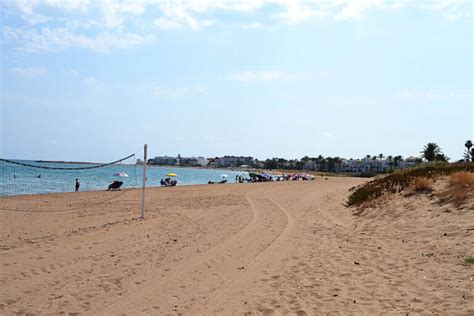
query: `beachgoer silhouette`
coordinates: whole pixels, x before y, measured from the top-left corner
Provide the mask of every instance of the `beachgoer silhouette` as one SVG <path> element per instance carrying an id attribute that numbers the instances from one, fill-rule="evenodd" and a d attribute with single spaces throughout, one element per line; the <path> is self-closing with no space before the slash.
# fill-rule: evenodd
<path id="1" fill-rule="evenodd" d="M 76 179 L 75 186 L 75 192 L 78 192 L 79 191 L 80 183 L 78 179 Z"/>

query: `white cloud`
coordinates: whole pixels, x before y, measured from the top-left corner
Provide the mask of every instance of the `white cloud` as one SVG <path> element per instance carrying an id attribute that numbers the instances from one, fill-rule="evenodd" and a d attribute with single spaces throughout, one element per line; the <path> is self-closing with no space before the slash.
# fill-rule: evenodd
<path id="1" fill-rule="evenodd" d="M 145 9 L 146 2 L 144 1 L 138 1 L 135 0 L 131 1 L 124 1 L 120 3 L 117 5 L 118 9 L 119 12 L 130 13 L 134 15 L 140 15 L 144 13 Z"/>
<path id="2" fill-rule="evenodd" d="M 25 52 L 52 51 L 59 51 L 71 48 L 83 48 L 103 53 L 118 48 L 126 48 L 144 44 L 154 37 L 149 34 L 158 30 L 166 30 L 187 29 L 197 31 L 212 25 L 225 25 L 226 21 L 219 21 L 220 13 L 229 13 L 243 18 L 236 23 L 234 19 L 231 24 L 243 29 L 255 29 L 268 28 L 282 24 L 293 25 L 317 18 L 340 20 L 358 20 L 375 10 L 399 10 L 406 9 L 429 10 L 438 12 L 449 20 L 464 18 L 472 18 L 472 3 L 460 0 L 418 1 L 396 0 L 256 0 L 119 0 L 4 0 L 1 5 L 4 10 L 4 23 L 3 34 L 6 41 L 16 42 L 17 48 Z M 8 24 L 12 16 L 20 18 L 27 23 Z"/>
<path id="3" fill-rule="evenodd" d="M 152 2 L 148 1 L 118 0 L 103 0 L 99 1 L 89 0 L 6 0 L 6 4 L 8 8 L 17 10 L 20 14 L 21 18 L 30 24 L 40 24 L 50 21 L 54 19 L 52 15 L 49 11 L 52 9 L 64 11 L 66 13 L 79 13 L 77 14 L 92 13 L 95 11 L 101 11 L 103 20 L 101 24 L 107 27 L 118 27 L 123 23 L 124 19 L 122 16 L 130 15 L 135 16 L 143 14 L 145 10 L 145 6 Z"/>
<path id="4" fill-rule="evenodd" d="M 356 20 L 361 18 L 371 10 L 399 10 L 412 8 L 424 10 L 438 11 L 445 17 L 451 20 L 461 18 L 461 17 L 472 18 L 472 5 L 469 1 L 461 0 L 448 0 L 426 1 L 419 1 L 397 0 L 390 1 L 386 0 L 332 0 L 332 8 L 339 8 L 339 11 L 335 10 L 335 15 L 334 16 L 336 20 L 345 20 L 352 19 Z"/>
<path id="5" fill-rule="evenodd" d="M 102 4 L 101 8 L 104 14 L 105 27 L 110 28 L 114 28 L 121 27 L 125 21 L 129 17 L 126 15 L 134 16 L 138 16 L 144 14 L 146 2 L 144 1 L 126 1 L 106 0 L 102 0 L 98 3 Z"/>
<path id="6" fill-rule="evenodd" d="M 40 66 L 36 66 L 38 67 L 23 67 L 25 68 L 18 67 L 10 69 L 10 72 L 16 75 L 21 77 L 30 78 L 42 75 L 45 75 L 48 71 L 46 67 Z"/>
<path id="7" fill-rule="evenodd" d="M 305 21 L 309 19 L 317 16 L 321 16 L 325 15 L 324 7 L 309 5 L 303 2 L 298 1 L 286 0 L 278 0 L 276 2 L 286 9 L 284 12 L 276 15 L 277 18 L 285 20 L 289 25 L 294 25 Z"/>
<path id="8" fill-rule="evenodd" d="M 253 12 L 258 9 L 259 9 L 263 6 L 264 2 L 263 0 L 244 0 L 240 1 L 228 1 L 227 5 L 227 9 L 239 11 L 249 12 Z"/>
<path id="9" fill-rule="evenodd" d="M 167 1 L 167 5 L 175 5 L 180 6 L 191 12 L 199 13 L 220 10 L 234 11 L 247 12 L 253 12 L 258 9 L 262 7 L 266 1 L 264 0 L 242 0 L 238 1 L 234 0 L 188 0 L 184 1 L 180 0 L 175 0 L 173 1 Z"/>
<path id="10" fill-rule="evenodd" d="M 263 27 L 265 26 L 261 23 L 259 22 L 255 22 L 253 23 L 243 24 L 241 28 L 244 29 L 257 30 L 265 28 Z"/>
<path id="11" fill-rule="evenodd" d="M 44 23 L 50 20 L 48 17 L 36 12 L 36 6 L 38 5 L 38 1 L 30 0 L 32 1 L 24 0 L 10 1 L 6 0 L 2 5 L 2 9 L 5 9 L 5 12 L 12 11 L 17 11 L 18 16 L 19 16 L 26 22 L 31 25 L 35 25 L 37 24 Z"/>
<path id="12" fill-rule="evenodd" d="M 199 86 L 183 87 L 172 87 L 156 86 L 152 87 L 152 92 L 155 96 L 162 97 L 179 97 L 192 96 L 199 95 L 205 93 L 208 89 L 207 87 L 202 85 L 197 85 Z"/>
<path id="13" fill-rule="evenodd" d="M 385 3 L 381 0 L 358 0 L 356 1 L 348 1 L 342 9 L 334 18 L 341 20 L 348 19 L 357 19 L 361 18 L 364 12 L 370 9 L 380 7 Z"/>
<path id="14" fill-rule="evenodd" d="M 47 6 L 48 6 L 69 11 L 80 11 L 84 12 L 88 10 L 88 9 L 91 4 L 92 0 L 66 0 L 68 1 L 60 0 L 45 0 L 41 2 L 43 3 Z M 38 1 L 30 1 L 28 2 L 38 3 Z"/>
<path id="15" fill-rule="evenodd" d="M 440 12 L 449 20 L 456 20 L 462 18 L 468 18 L 472 19 L 472 12 L 473 5 L 471 1 L 453 0 L 438 0 L 440 1 L 421 5 L 422 8 Z"/>
<path id="16" fill-rule="evenodd" d="M 155 18 L 154 23 L 159 29 L 166 30 L 172 30 L 183 29 L 184 27 L 183 25 L 177 22 L 165 17 L 160 17 L 162 18 L 156 19 Z"/>
<path id="17" fill-rule="evenodd" d="M 178 24 L 183 25 L 192 30 L 198 30 L 203 27 L 208 26 L 214 23 L 214 20 L 204 19 L 200 20 L 192 15 L 190 11 L 197 10 L 192 6 L 187 6 L 185 2 L 175 1 L 177 2 L 159 2 L 159 6 L 164 15 L 164 18 L 168 19 L 168 24 L 172 22 Z M 205 8 L 209 11 L 209 6 Z M 190 2 L 191 4 L 194 2 Z"/>
<path id="18" fill-rule="evenodd" d="M 7 27 L 4 28 L 4 37 L 8 40 L 12 40 L 19 43 L 18 49 L 25 52 L 39 52 L 46 51 L 55 52 L 74 47 L 88 49 L 98 52 L 108 52 L 114 48 L 128 48 L 142 44 L 152 39 L 151 35 L 143 36 L 132 33 L 123 33 L 103 32 L 91 37 L 85 35 L 72 32 L 67 28 L 50 28 L 44 27 L 40 29 L 18 28 Z"/>
<path id="19" fill-rule="evenodd" d="M 413 8 L 425 10 L 434 10 L 439 12 L 449 19 L 454 19 L 462 17 L 472 17 L 471 6 L 470 1 L 458 0 L 420 1 L 396 0 L 318 0 L 311 1 L 299 0 L 270 0 L 266 3 L 272 3 L 278 5 L 283 12 L 276 15 L 276 18 L 286 21 L 290 25 L 294 25 L 313 18 L 322 17 L 334 18 L 336 20 L 355 20 L 363 18 L 365 14 L 372 10 L 398 10 L 406 8 Z"/>
<path id="20" fill-rule="evenodd" d="M 277 80 L 282 78 L 282 73 L 278 71 L 240 71 L 242 72 L 238 72 L 234 73 L 227 77 L 228 79 L 246 82 L 257 81 L 266 81 Z"/>

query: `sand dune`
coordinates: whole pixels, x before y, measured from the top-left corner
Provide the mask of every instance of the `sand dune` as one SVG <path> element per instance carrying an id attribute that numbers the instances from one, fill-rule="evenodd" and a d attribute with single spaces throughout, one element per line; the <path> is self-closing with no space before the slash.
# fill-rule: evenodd
<path id="1" fill-rule="evenodd" d="M 146 220 L 138 220 L 140 191 L 131 191 L 105 203 L 88 208 L 69 211 L 63 205 L 78 205 L 103 198 L 107 192 L 88 192 L 60 195 L 61 203 L 47 200 L 54 197 L 42 197 L 44 206 L 33 212 L 0 211 L 1 278 L 0 309 L 2 314 L 29 313 L 33 314 L 136 315 L 229 315 L 257 314 L 264 315 L 368 314 L 402 313 L 474 314 L 473 267 L 462 265 L 462 259 L 474 249 L 474 214 L 471 203 L 463 211 L 432 205 L 423 197 L 393 199 L 384 209 L 371 209 L 356 217 L 342 205 L 350 187 L 362 183 L 362 179 L 330 178 L 326 181 L 219 185 L 148 189 Z"/>

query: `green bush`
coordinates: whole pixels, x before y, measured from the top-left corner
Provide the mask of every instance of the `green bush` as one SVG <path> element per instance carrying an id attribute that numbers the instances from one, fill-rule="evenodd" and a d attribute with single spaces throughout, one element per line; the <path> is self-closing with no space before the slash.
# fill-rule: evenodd
<path id="1" fill-rule="evenodd" d="M 464 259 L 464 263 L 467 264 L 474 264 L 474 257 L 468 257 Z"/>
<path id="2" fill-rule="evenodd" d="M 444 175 L 448 175 L 455 172 L 474 172 L 474 163 L 470 162 L 464 162 L 452 164 L 436 162 L 424 165 L 420 167 L 411 169 L 397 171 L 391 174 L 379 179 L 367 182 L 367 183 L 356 188 L 348 198 L 345 204 L 348 207 L 353 206 L 357 206 L 365 202 L 388 193 L 398 193 L 405 189 L 411 182 L 414 178 L 421 177 L 431 178 L 437 176 Z"/>

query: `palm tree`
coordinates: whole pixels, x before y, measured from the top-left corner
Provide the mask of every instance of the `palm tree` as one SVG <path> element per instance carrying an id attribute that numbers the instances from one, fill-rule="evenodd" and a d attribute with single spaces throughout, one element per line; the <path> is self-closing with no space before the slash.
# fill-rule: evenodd
<path id="1" fill-rule="evenodd" d="M 474 162 L 474 147 L 472 148 L 471 148 L 469 153 L 467 153 L 465 154 L 469 154 L 472 162 Z M 468 157 L 469 159 L 469 156 Z"/>
<path id="2" fill-rule="evenodd" d="M 316 162 L 316 170 L 321 171 L 321 168 L 322 162 L 324 158 L 322 155 L 319 155 L 319 156 L 315 158 Z"/>
<path id="3" fill-rule="evenodd" d="M 449 157 L 443 153 L 442 153 L 435 155 L 435 161 L 443 162 L 447 162 L 446 163 L 450 160 L 450 157 Z"/>
<path id="4" fill-rule="evenodd" d="M 298 160 L 296 159 L 291 159 L 290 161 L 289 159 L 290 167 L 292 170 L 296 170 L 298 166 L 297 167 Z"/>
<path id="5" fill-rule="evenodd" d="M 465 146 L 467 148 L 464 154 L 464 157 L 466 161 L 473 161 L 474 163 L 474 147 L 471 151 L 471 149 L 473 146 L 473 144 L 471 140 L 467 140 L 469 141 L 466 141 Z"/>
<path id="6" fill-rule="evenodd" d="M 374 156 L 371 157 L 372 162 L 371 163 L 371 170 L 375 168 L 375 163 L 377 158 L 378 157 L 374 155 Z"/>
<path id="7" fill-rule="evenodd" d="M 426 159 L 428 161 L 435 161 L 437 156 L 438 155 L 442 154 L 441 148 L 435 143 L 431 142 L 427 144 L 420 153 L 422 154 L 421 157 L 422 158 Z"/>
<path id="8" fill-rule="evenodd" d="M 403 159 L 404 158 L 400 155 L 399 155 L 397 156 L 396 156 L 392 159 L 394 159 L 394 166 L 397 167 L 401 164 L 400 163 Z"/>
<path id="9" fill-rule="evenodd" d="M 287 160 L 283 158 L 278 158 L 277 160 L 278 168 L 284 169 L 286 166 L 286 164 Z"/>
<path id="10" fill-rule="evenodd" d="M 342 162 L 342 159 L 341 158 L 337 156 L 338 157 L 333 158 L 335 159 L 335 171 L 338 172 L 340 171 L 340 166 Z"/>
<path id="11" fill-rule="evenodd" d="M 364 168 L 365 172 L 370 172 L 372 169 L 372 164 L 370 160 L 371 160 L 371 155 L 367 154 L 363 160 L 364 160 Z"/>
<path id="12" fill-rule="evenodd" d="M 393 169 L 394 161 L 393 162 L 393 157 L 394 156 L 390 155 L 388 156 L 387 157 L 388 162 L 389 160 L 389 165 L 391 170 Z"/>
<path id="13" fill-rule="evenodd" d="M 318 157 L 319 161 L 319 167 L 320 171 L 325 171 L 326 165 L 326 158 L 322 157 L 324 156 L 319 155 Z"/>

